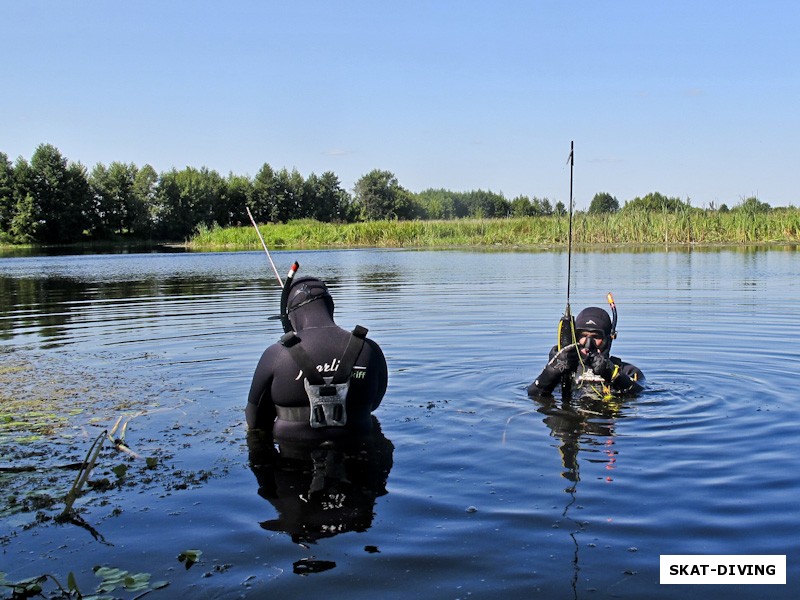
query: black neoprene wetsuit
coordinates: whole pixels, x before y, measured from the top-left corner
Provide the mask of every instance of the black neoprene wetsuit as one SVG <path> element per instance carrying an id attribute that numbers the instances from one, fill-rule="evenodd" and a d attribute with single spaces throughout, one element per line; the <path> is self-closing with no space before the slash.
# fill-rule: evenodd
<path id="1" fill-rule="evenodd" d="M 623 361 L 615 356 L 608 356 L 610 361 L 619 368 L 619 375 L 607 382 L 612 393 L 619 395 L 637 393 L 643 389 L 642 383 L 646 380 L 643 372 L 634 365 Z M 549 364 L 534 382 L 529 385 L 527 389 L 529 396 L 538 396 L 551 394 L 560 381 L 560 377 L 549 369 Z M 575 373 L 573 380 L 576 385 L 580 384 L 583 369 L 582 364 Z M 550 352 L 551 359 L 557 354 L 558 349 L 555 345 Z"/>
<path id="2" fill-rule="evenodd" d="M 352 369 L 346 399 L 346 421 L 345 425 L 312 427 L 310 423 L 310 400 L 304 384 L 305 376 L 289 349 L 283 343 L 275 343 L 266 349 L 260 359 L 253 377 L 246 410 L 248 428 L 271 431 L 276 440 L 315 440 L 340 439 L 368 433 L 372 427 L 371 413 L 379 406 L 387 388 L 388 372 L 384 355 L 377 343 L 366 337 Z M 323 302 L 316 301 L 303 306 L 292 316 L 296 339 L 323 377 L 333 376 L 337 371 L 352 334 L 336 325 Z"/>

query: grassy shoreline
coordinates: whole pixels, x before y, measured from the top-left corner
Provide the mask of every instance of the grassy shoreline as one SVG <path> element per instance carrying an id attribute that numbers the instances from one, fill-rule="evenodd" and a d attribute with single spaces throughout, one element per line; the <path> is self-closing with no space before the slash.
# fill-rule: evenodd
<path id="1" fill-rule="evenodd" d="M 344 224 L 322 223 L 310 220 L 294 221 L 284 224 L 265 224 L 258 227 L 269 249 L 365 248 L 532 247 L 563 247 L 568 241 L 569 220 L 567 216 L 548 216 L 499 219 L 473 219 L 438 221 L 378 221 Z M 681 214 L 667 213 L 620 213 L 605 215 L 578 214 L 573 216 L 573 243 L 577 246 L 648 246 L 800 244 L 800 209 L 789 209 L 758 214 L 703 212 Z M 251 226 L 203 229 L 185 244 L 191 250 L 260 249 L 261 244 Z"/>
<path id="2" fill-rule="evenodd" d="M 507 248 L 564 249 L 568 242 L 568 216 L 543 216 L 496 219 L 471 219 L 416 221 L 376 221 L 340 224 L 304 220 L 259 225 L 259 229 L 269 249 L 298 249 L 400 248 L 419 249 L 482 248 L 502 249 Z M 800 245 L 800 209 L 791 207 L 756 214 L 737 211 L 721 212 L 695 210 L 682 213 L 634 212 L 597 215 L 580 213 L 573 215 L 573 245 L 575 249 L 651 247 L 661 249 L 742 245 L 753 246 Z M 204 228 L 185 242 L 122 239 L 55 246 L 0 244 L 0 255 L 7 256 L 37 254 L 44 247 L 78 248 L 95 253 L 124 249 L 132 251 L 183 248 L 194 251 L 261 250 L 261 244 L 251 225 Z"/>

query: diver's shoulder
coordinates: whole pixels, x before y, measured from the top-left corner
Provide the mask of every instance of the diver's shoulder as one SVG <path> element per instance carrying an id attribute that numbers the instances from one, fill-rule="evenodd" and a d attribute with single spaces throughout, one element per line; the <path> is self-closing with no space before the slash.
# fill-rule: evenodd
<path id="1" fill-rule="evenodd" d="M 645 377 L 644 372 L 634 364 L 623 360 L 616 356 L 610 356 L 610 360 L 615 364 L 619 366 L 623 373 L 631 377 L 636 381 L 644 381 Z"/>

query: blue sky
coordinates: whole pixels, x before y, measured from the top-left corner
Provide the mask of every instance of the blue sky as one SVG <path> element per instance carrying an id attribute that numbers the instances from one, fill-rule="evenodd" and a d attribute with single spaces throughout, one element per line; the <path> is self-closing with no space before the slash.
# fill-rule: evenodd
<path id="1" fill-rule="evenodd" d="M 800 205 L 797 144 L 800 134 L 800 7 L 793 1 L 704 2 L 700 0 L 427 2 L 325 1 L 245 2 L 0 0 L 0 50 L 3 54 L 0 102 L 0 152 L 29 159 L 40 143 L 52 143 L 70 160 L 88 166 L 117 161 L 151 165 L 159 171 L 190 166 L 253 176 L 266 161 L 274 168 L 295 168 L 304 176 L 333 170 L 347 190 L 371 169 L 391 170 L 406 189 L 493 190 L 511 199 L 520 194 L 566 201 L 569 194 L 568 144 L 575 140 L 575 207 L 586 208 L 596 192 L 608 192 L 623 202 L 654 191 L 690 200 L 694 206 L 735 204 L 751 194 L 772 205 Z"/>

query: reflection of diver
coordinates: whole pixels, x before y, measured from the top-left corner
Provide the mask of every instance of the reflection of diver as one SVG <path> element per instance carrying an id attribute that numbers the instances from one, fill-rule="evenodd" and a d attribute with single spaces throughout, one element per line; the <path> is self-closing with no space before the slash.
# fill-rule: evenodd
<path id="1" fill-rule="evenodd" d="M 537 412 L 545 415 L 543 421 L 551 431 L 552 435 L 560 441 L 559 451 L 564 469 L 561 475 L 571 483 L 564 491 L 570 496 L 562 513 L 563 517 L 574 522 L 574 528 L 569 534 L 574 546 L 574 553 L 572 561 L 573 573 L 572 585 L 574 599 L 578 597 L 577 587 L 579 570 L 579 549 L 578 534 L 583 533 L 588 523 L 570 516 L 569 511 L 577 500 L 577 487 L 580 479 L 579 452 L 603 452 L 607 456 L 606 469 L 614 469 L 616 461 L 616 451 L 612 448 L 615 431 L 615 420 L 623 416 L 620 412 L 622 405 L 618 399 L 603 399 L 594 394 L 587 393 L 576 399 L 558 401 L 551 396 L 536 398 Z M 600 460 L 587 459 L 593 462 L 602 462 Z M 610 476 L 605 480 L 612 481 Z"/>
<path id="2" fill-rule="evenodd" d="M 387 493 L 386 484 L 393 462 L 393 444 L 382 434 L 378 420 L 373 417 L 373 431 L 359 440 L 306 443 L 281 441 L 276 448 L 271 436 L 262 430 L 248 431 L 249 462 L 259 486 L 258 494 L 270 502 L 278 512 L 278 517 L 261 523 L 262 528 L 289 534 L 294 542 L 301 544 L 313 543 L 320 539 L 351 531 L 364 532 L 372 525 L 376 498 Z"/>
<path id="3" fill-rule="evenodd" d="M 545 396 L 534 399 L 538 406 L 537 411 L 545 416 L 543 421 L 551 431 L 553 436 L 562 442 L 559 448 L 564 469 L 562 476 L 575 484 L 580 480 L 579 475 L 578 455 L 581 442 L 597 447 L 602 447 L 610 457 L 610 464 L 616 462 L 609 448 L 613 443 L 616 418 L 621 418 L 620 410 L 623 404 L 617 399 L 607 400 L 588 393 L 576 399 L 571 399 L 567 401 L 557 400 L 551 396 Z M 604 442 L 596 438 L 607 438 Z M 566 492 L 575 491 L 567 488 Z"/>

